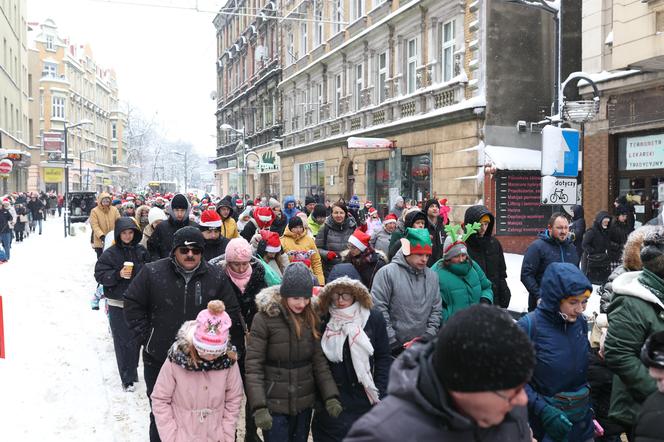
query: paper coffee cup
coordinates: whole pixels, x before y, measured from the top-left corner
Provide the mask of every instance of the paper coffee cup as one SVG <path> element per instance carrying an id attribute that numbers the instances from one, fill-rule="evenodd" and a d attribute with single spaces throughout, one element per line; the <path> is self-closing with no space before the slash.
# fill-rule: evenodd
<path id="1" fill-rule="evenodd" d="M 128 261 L 123 263 L 123 270 L 127 271 L 130 273 L 130 277 L 133 270 L 134 263 Z"/>

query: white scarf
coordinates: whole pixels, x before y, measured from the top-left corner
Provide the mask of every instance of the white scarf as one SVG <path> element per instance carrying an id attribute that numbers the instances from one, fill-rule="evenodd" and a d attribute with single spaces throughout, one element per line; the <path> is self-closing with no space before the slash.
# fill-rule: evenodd
<path id="1" fill-rule="evenodd" d="M 350 347 L 351 359 L 358 381 L 363 385 L 368 398 L 372 405 L 379 402 L 378 390 L 374 383 L 369 358 L 374 353 L 374 349 L 364 329 L 370 314 L 370 310 L 361 306 L 356 302 L 343 310 L 330 305 L 330 319 L 321 340 L 322 349 L 328 360 L 334 363 L 343 362 L 343 346 L 347 338 Z"/>

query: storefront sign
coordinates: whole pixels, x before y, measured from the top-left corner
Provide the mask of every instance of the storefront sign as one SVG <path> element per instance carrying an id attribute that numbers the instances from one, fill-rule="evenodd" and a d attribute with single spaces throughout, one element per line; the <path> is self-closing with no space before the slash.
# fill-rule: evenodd
<path id="1" fill-rule="evenodd" d="M 64 134 L 57 132 L 44 132 L 42 140 L 43 144 L 44 151 L 49 152 L 62 152 L 64 143 L 62 136 Z"/>
<path id="2" fill-rule="evenodd" d="M 496 194 L 496 233 L 500 235 L 527 236 L 533 236 L 545 229 L 552 210 L 551 206 L 541 205 L 540 198 L 541 175 L 539 171 L 527 172 L 520 172 L 500 171 L 496 176 L 497 187 Z"/>
<path id="3" fill-rule="evenodd" d="M 348 147 L 350 149 L 371 149 L 392 148 L 396 147 L 393 140 L 378 138 L 351 137 L 347 139 Z"/>
<path id="4" fill-rule="evenodd" d="M 577 178 L 565 178 L 550 176 L 543 176 L 541 184 L 541 203 L 545 205 L 577 204 Z"/>
<path id="5" fill-rule="evenodd" d="M 43 168 L 43 179 L 45 183 L 59 183 L 63 181 L 64 177 L 64 169 L 60 168 Z"/>
<path id="6" fill-rule="evenodd" d="M 650 136 L 636 137 L 631 137 L 626 139 L 625 153 L 626 157 L 625 170 L 659 169 L 664 168 L 664 134 L 659 134 Z"/>
<path id="7" fill-rule="evenodd" d="M 112 180 L 109 178 L 103 178 L 103 185 L 108 186 L 112 185 Z"/>
<path id="8" fill-rule="evenodd" d="M 13 168 L 13 163 L 11 160 L 7 159 L 2 159 L 4 160 L 0 160 L 0 176 L 8 176 L 11 172 Z"/>

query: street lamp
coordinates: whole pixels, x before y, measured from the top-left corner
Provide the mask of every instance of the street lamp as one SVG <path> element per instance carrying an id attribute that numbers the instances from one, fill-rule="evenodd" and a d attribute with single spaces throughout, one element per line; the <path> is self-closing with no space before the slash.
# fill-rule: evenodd
<path id="1" fill-rule="evenodd" d="M 187 194 L 187 156 L 187 152 L 182 153 L 177 151 L 171 150 L 171 154 L 172 153 L 179 156 L 183 156 L 184 158 L 184 194 Z"/>
<path id="2" fill-rule="evenodd" d="M 65 122 L 63 125 L 64 129 L 64 153 L 65 151 L 64 165 L 65 169 L 64 198 L 63 204 L 64 208 L 64 235 L 66 239 L 68 232 L 68 202 L 69 180 L 69 168 L 68 145 L 68 130 L 74 128 L 79 127 L 85 125 L 92 124 L 92 120 L 84 119 L 79 122 L 73 125 L 69 125 Z"/>
<path id="3" fill-rule="evenodd" d="M 87 150 L 79 152 L 79 187 L 81 191 L 83 187 L 82 184 L 82 166 L 83 154 L 94 152 L 96 152 L 96 148 L 92 148 Z M 88 190 L 89 181 L 86 180 L 86 190 Z"/>
<path id="4" fill-rule="evenodd" d="M 245 140 L 246 136 L 245 127 L 243 126 L 241 130 L 234 128 L 226 123 L 219 125 L 219 128 L 224 131 L 232 131 L 242 136 L 241 145 L 241 151 L 243 155 L 242 183 L 242 196 L 243 200 L 246 193 L 246 175 L 247 171 L 246 164 L 246 147 Z"/>

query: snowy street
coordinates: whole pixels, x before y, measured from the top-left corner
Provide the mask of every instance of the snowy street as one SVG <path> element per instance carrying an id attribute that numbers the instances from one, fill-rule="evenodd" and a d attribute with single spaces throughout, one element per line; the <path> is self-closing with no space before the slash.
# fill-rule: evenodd
<path id="1" fill-rule="evenodd" d="M 75 236 L 63 239 L 63 220 L 50 218 L 44 225 L 44 235 L 34 233 L 22 243 L 13 243 L 10 262 L 0 265 L 0 294 L 3 298 L 5 327 L 6 360 L 0 359 L 0 414 L 3 424 L 0 428 L 0 439 L 5 440 L 36 441 L 147 441 L 148 405 L 140 367 L 136 393 L 123 393 L 117 370 L 110 331 L 103 307 L 98 312 L 90 309 L 90 299 L 96 287 L 93 277 L 95 255 L 89 244 L 89 232 L 80 224 Z M 507 254 L 508 278 L 512 293 L 511 310 L 524 311 L 527 305 L 527 293 L 519 281 L 521 255 Z M 597 309 L 597 297 L 593 295 L 587 314 Z"/>

